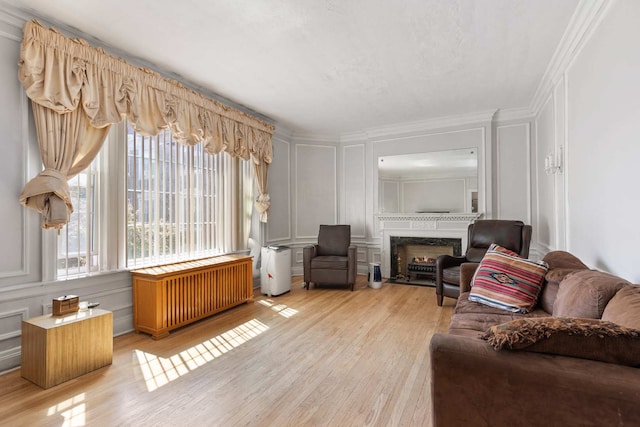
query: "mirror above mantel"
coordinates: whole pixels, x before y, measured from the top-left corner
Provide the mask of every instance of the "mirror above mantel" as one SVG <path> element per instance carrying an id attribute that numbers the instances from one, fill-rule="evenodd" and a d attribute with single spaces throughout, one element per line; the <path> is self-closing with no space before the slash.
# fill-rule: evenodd
<path id="1" fill-rule="evenodd" d="M 383 214 L 387 213 L 426 214 L 471 213 L 478 213 L 478 151 L 476 147 L 418 153 L 380 156 L 377 161 L 378 179 L 378 213 Z"/>

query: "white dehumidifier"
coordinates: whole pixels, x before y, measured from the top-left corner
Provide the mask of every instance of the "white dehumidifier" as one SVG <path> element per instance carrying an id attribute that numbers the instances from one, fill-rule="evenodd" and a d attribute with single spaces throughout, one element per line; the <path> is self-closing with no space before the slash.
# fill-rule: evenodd
<path id="1" fill-rule="evenodd" d="M 291 290 L 291 251 L 289 247 L 285 246 L 275 246 L 261 247 L 261 264 L 260 271 L 261 293 L 270 296 L 278 296 Z"/>

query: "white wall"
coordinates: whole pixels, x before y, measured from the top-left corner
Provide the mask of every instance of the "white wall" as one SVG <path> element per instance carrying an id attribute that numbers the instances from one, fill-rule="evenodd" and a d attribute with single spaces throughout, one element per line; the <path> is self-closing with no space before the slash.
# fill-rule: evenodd
<path id="1" fill-rule="evenodd" d="M 496 184 L 495 201 L 496 218 L 505 219 L 519 220 L 531 225 L 530 161 L 530 126 L 528 122 L 520 123 L 498 125 L 496 132 L 496 159 L 494 180 Z"/>
<path id="2" fill-rule="evenodd" d="M 478 150 L 479 173 L 477 179 L 452 183 L 459 191 L 451 191 L 447 194 L 460 193 L 459 200 L 442 200 L 426 206 L 421 200 L 429 197 L 411 197 L 413 209 L 444 208 L 462 211 L 465 204 L 464 188 L 480 188 L 480 211 L 492 218 L 492 164 L 493 160 L 492 125 L 493 111 L 470 116 L 427 120 L 423 123 L 397 126 L 337 137 L 306 135 L 291 135 L 281 129 L 280 136 L 274 140 L 274 161 L 269 180 L 269 191 L 272 198 L 271 218 L 277 218 L 268 225 L 267 241 L 289 245 L 292 249 L 292 274 L 302 274 L 302 247 L 317 241 L 318 224 L 346 223 L 352 226 L 352 243 L 358 246 L 359 273 L 367 273 L 367 263 L 381 261 L 381 234 L 377 222 L 379 186 L 377 168 L 377 157 L 396 154 L 408 154 L 457 148 L 474 148 Z M 524 180 L 509 188 L 519 194 L 527 194 L 526 188 L 518 188 Z M 405 193 L 415 195 L 415 191 L 406 183 Z M 288 230 L 282 218 L 289 216 L 291 220 Z M 418 192 L 424 191 L 425 183 L 420 182 Z M 290 160 L 277 159 L 277 154 Z M 286 172 L 279 168 L 287 168 Z"/>
<path id="3" fill-rule="evenodd" d="M 536 113 L 536 156 L 532 163 L 535 173 L 537 192 L 537 204 L 534 225 L 543 249 L 567 249 L 592 267 L 611 272 L 636 283 L 640 282 L 640 269 L 637 262 L 637 243 L 640 239 L 640 229 L 635 224 L 640 207 L 640 197 L 636 189 L 638 162 L 640 155 L 640 25 L 640 2 L 632 0 L 622 0 L 604 4 L 599 13 L 600 21 L 596 19 L 580 41 L 569 53 L 572 57 L 560 71 L 554 84 L 544 95 L 545 100 Z M 563 145 L 564 169 L 562 174 L 547 176 L 542 170 L 544 155 Z"/>

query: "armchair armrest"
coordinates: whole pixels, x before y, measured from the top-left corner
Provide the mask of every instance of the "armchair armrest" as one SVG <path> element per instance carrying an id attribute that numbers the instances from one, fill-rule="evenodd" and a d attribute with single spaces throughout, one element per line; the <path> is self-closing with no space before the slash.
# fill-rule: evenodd
<path id="1" fill-rule="evenodd" d="M 439 255 L 436 260 L 436 270 L 439 270 L 452 267 L 459 266 L 465 262 L 467 262 L 466 256 L 463 256 Z"/>
<path id="2" fill-rule="evenodd" d="M 348 284 L 353 285 L 356 279 L 357 265 L 357 246 L 351 245 L 348 248 Z"/>
<path id="3" fill-rule="evenodd" d="M 470 262 L 466 262 L 461 264 L 460 269 L 460 293 L 469 292 L 471 289 L 471 281 L 476 271 L 480 264 L 481 263 Z"/>
<path id="4" fill-rule="evenodd" d="M 306 284 L 310 283 L 311 275 L 311 259 L 315 257 L 317 253 L 317 249 L 318 245 L 311 245 L 303 247 L 303 275 L 304 275 L 303 279 Z"/>

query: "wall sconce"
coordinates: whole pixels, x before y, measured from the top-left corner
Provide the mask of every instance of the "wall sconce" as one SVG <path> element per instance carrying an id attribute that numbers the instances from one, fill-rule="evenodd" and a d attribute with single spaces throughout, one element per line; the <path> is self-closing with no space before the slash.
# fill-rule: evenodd
<path id="1" fill-rule="evenodd" d="M 556 174 L 562 173 L 563 155 L 562 145 L 557 150 L 555 155 L 551 153 L 546 156 L 544 162 L 545 171 L 547 175 Z"/>

